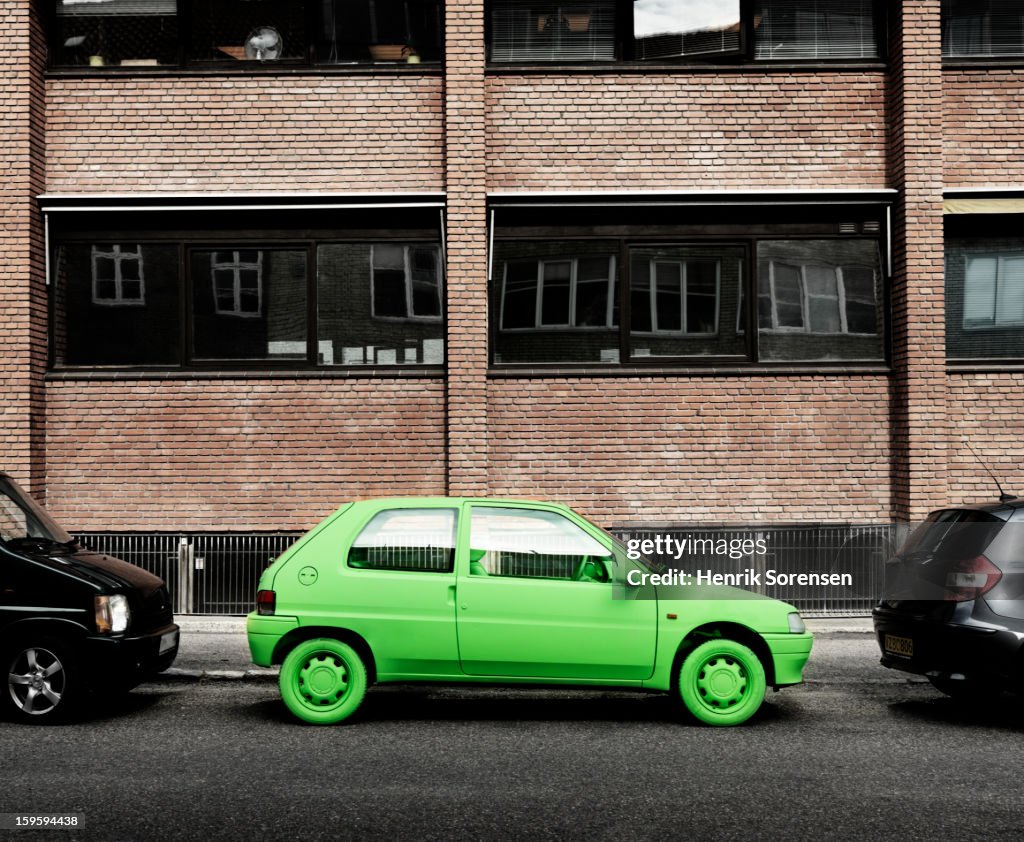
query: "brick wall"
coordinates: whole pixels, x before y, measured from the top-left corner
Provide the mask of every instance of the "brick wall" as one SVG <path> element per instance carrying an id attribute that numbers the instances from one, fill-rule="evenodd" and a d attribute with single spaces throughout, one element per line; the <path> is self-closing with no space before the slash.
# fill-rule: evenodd
<path id="1" fill-rule="evenodd" d="M 914 520 L 947 501 L 946 456 L 948 421 L 946 413 L 944 248 L 942 210 L 942 92 L 940 3 L 935 0 L 905 0 L 891 16 L 890 146 L 890 183 L 901 191 L 894 207 L 892 310 L 893 375 L 891 400 L 893 443 L 893 512 L 896 518 Z"/>
<path id="2" fill-rule="evenodd" d="M 487 168 L 489 189 L 669 189 L 886 187 L 885 75 L 881 72 L 769 72 L 754 70 L 746 73 L 731 72 L 652 75 L 565 75 L 495 76 L 488 80 Z"/>
<path id="3" fill-rule="evenodd" d="M 45 150 L 42 123 L 43 98 L 41 57 L 43 53 L 41 30 L 29 0 L 0 2 L 0 26 L 5 34 L 5 48 L 0 53 L 0 96 L 4 118 L 3 139 L 0 146 L 0 243 L 5 260 L 0 265 L 0 405 L 0 471 L 7 471 L 38 495 L 44 491 L 41 452 L 44 411 L 42 388 L 46 341 L 46 295 L 42 221 L 34 206 L 34 197 L 41 191 Z"/>
<path id="4" fill-rule="evenodd" d="M 982 465 L 963 442 L 968 441 L 1009 493 L 1024 497 L 1024 463 L 1021 459 L 1022 441 L 1021 419 L 1024 415 L 1024 372 L 952 374 L 949 379 L 948 397 L 951 433 L 947 466 L 950 503 L 990 503 L 998 499 L 998 491 Z"/>
<path id="5" fill-rule="evenodd" d="M 607 525 L 761 521 L 875 521 L 889 518 L 890 439 L 886 377 L 768 376 L 756 377 L 511 379 L 492 380 L 488 388 L 491 477 L 490 494 L 549 498 L 568 502 Z"/>
<path id="6" fill-rule="evenodd" d="M 267 193 L 287 191 L 434 191 L 443 189 L 442 80 L 436 76 L 387 76 L 119 78 L 51 79 L 47 85 L 47 189 L 52 192 L 101 192 L 162 191 L 197 192 L 240 190 Z"/>
<path id="7" fill-rule="evenodd" d="M 440 380 L 282 379 L 266 380 L 53 381 L 47 385 L 47 507 L 62 524 L 73 530 L 250 529 L 307 529 L 342 503 L 355 497 L 444 494 L 445 479 L 444 430 L 444 386 Z"/>
<path id="8" fill-rule="evenodd" d="M 947 187 L 966 186 L 1020 186 L 1024 174 L 1021 169 L 1021 150 L 1024 143 L 1024 68 L 947 68 L 943 73 L 943 97 L 944 113 L 943 140 L 945 183 Z"/>
<path id="9" fill-rule="evenodd" d="M 447 212 L 447 359 L 448 491 L 454 495 L 486 494 L 488 473 L 486 378 L 488 358 L 486 171 L 485 152 L 486 124 L 484 84 L 485 53 L 483 0 L 452 0 L 446 3 L 445 103 Z"/>

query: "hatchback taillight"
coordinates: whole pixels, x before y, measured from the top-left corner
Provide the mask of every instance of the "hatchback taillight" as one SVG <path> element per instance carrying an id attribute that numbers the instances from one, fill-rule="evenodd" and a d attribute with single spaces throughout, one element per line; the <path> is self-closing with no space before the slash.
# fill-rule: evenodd
<path id="1" fill-rule="evenodd" d="M 272 590 L 259 590 L 257 594 L 257 613 L 260 615 L 274 615 L 276 607 L 276 593 Z"/>
<path id="2" fill-rule="evenodd" d="M 1002 572 L 982 554 L 974 558 L 958 562 L 953 569 L 947 572 L 945 600 L 959 602 L 975 599 L 994 588 L 1001 578 Z"/>

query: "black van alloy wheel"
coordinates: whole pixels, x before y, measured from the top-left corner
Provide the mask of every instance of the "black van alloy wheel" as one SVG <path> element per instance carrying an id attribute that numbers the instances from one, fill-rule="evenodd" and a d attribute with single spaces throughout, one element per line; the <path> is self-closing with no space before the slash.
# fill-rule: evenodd
<path id="1" fill-rule="evenodd" d="M 6 666 L 7 692 L 5 700 L 17 718 L 27 721 L 51 720 L 61 717 L 70 706 L 68 700 L 75 688 L 72 660 L 66 646 L 58 640 L 38 640 L 21 644 L 8 650 L 4 662 Z"/>

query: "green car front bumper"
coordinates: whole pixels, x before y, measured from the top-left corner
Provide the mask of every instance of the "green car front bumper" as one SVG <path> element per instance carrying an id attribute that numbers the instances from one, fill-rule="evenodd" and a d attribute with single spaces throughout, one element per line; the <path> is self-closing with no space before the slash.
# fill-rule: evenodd
<path id="1" fill-rule="evenodd" d="M 802 671 L 809 657 L 813 642 L 813 636 L 809 631 L 799 634 L 763 634 L 772 656 L 774 669 L 774 679 L 773 686 L 778 687 L 797 684 L 802 682 Z"/>

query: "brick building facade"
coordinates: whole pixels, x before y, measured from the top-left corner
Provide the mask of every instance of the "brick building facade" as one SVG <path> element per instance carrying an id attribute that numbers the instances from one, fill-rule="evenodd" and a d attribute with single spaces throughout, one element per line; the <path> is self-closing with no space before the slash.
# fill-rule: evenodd
<path id="1" fill-rule="evenodd" d="M 1019 417 L 1024 413 L 1024 274 L 1015 275 L 1024 240 L 1013 230 L 1024 180 L 1024 32 L 997 45 L 990 4 L 912 0 L 890 3 L 719 3 L 719 24 L 702 22 L 702 3 L 683 2 L 666 26 L 683 34 L 648 58 L 639 23 L 646 2 L 475 0 L 397 3 L 408 29 L 376 51 L 317 16 L 343 4 L 310 4 L 308 44 L 289 58 L 246 57 L 244 49 L 285 3 L 214 1 L 222 16 L 213 36 L 187 0 L 0 0 L 6 47 L 0 58 L 0 95 L 6 107 L 0 234 L 7 259 L 0 268 L 0 463 L 74 530 L 304 530 L 346 498 L 382 495 L 486 494 L 557 498 L 610 525 L 758 522 L 866 522 L 916 518 L 944 502 L 990 501 L 995 489 L 963 442 L 968 439 L 1012 489 L 1024 488 Z M 337 284 L 359 285 L 383 339 L 325 327 L 326 250 L 342 244 L 368 255 L 362 268 L 338 270 Z M 259 339 L 258 352 L 207 351 L 209 337 L 256 331 L 289 295 L 299 320 Z M 285 251 L 295 267 L 280 281 L 262 268 Z M 716 46 L 690 45 L 692 32 L 714 33 Z M 122 327 L 98 328 L 117 306 Z M 436 39 L 415 28 L 434 20 Z"/>

